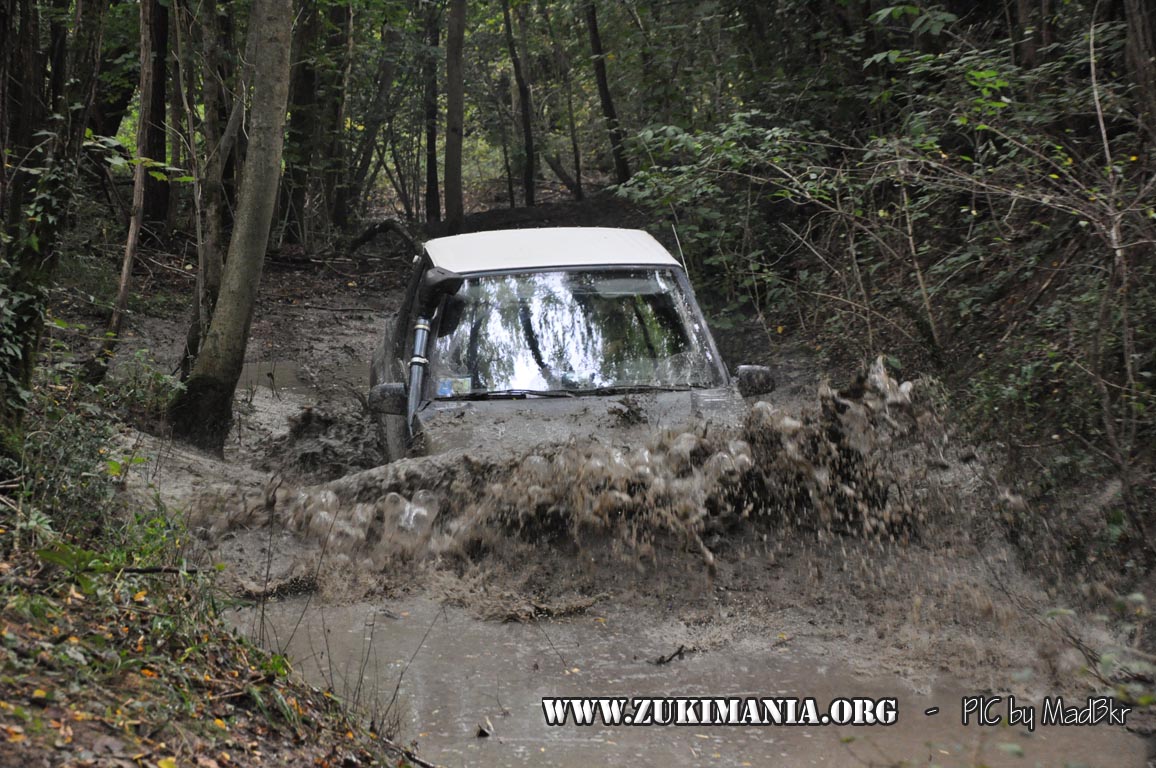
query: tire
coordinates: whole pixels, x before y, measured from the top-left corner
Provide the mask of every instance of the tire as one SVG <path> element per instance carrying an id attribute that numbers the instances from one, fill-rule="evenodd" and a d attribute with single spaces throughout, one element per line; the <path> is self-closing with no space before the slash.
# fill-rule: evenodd
<path id="1" fill-rule="evenodd" d="M 406 427 L 404 417 L 379 414 L 374 415 L 379 446 L 384 458 L 384 463 L 388 464 L 406 457 L 408 453 Z M 390 351 L 393 347 L 394 316 L 390 316 L 386 322 L 386 329 L 382 336 L 381 344 L 375 349 L 370 368 L 370 388 L 382 383 L 394 381 L 396 377 L 391 369 L 390 360 Z"/>

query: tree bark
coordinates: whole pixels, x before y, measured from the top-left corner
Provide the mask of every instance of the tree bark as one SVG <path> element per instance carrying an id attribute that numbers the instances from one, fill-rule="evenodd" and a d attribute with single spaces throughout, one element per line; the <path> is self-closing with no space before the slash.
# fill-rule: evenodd
<path id="1" fill-rule="evenodd" d="M 582 168 L 581 155 L 574 109 L 573 86 L 569 63 L 554 28 L 545 0 L 539 0 L 538 9 L 545 25 L 550 39 L 555 60 L 555 66 L 563 84 L 568 131 L 574 168 L 574 173 L 572 177 L 573 185 L 567 184 L 575 199 L 579 201 L 584 200 L 584 191 L 582 185 Z M 554 169 L 559 178 L 564 177 Z M 548 156 L 546 161 L 550 163 Z"/>
<path id="2" fill-rule="evenodd" d="M 180 364 L 181 379 L 187 381 L 208 330 L 219 292 L 224 264 L 224 244 L 227 208 L 224 180 L 227 158 L 231 152 L 231 143 L 224 140 L 230 129 L 226 121 L 226 96 L 227 73 L 222 43 L 226 36 L 218 14 L 216 0 L 203 0 L 201 19 L 202 54 L 204 63 L 202 75 L 202 96 L 204 115 L 201 125 L 205 148 L 204 159 L 197 161 L 199 227 L 197 284 L 194 310 Z M 238 98 L 234 106 L 242 110 L 245 98 Z M 185 106 L 191 114 L 194 107 L 190 104 Z M 196 80 L 190 72 L 189 82 Z"/>
<path id="3" fill-rule="evenodd" d="M 349 183 L 351 199 L 360 211 L 364 205 L 363 195 L 381 132 L 387 120 L 390 98 L 394 82 L 401 36 L 397 28 L 387 24 L 381 34 L 383 50 L 378 68 L 375 96 L 365 120 L 365 128 L 360 137 L 358 147 L 353 156 L 352 169 Z"/>
<path id="4" fill-rule="evenodd" d="M 1156 139 L 1156 11 L 1149 0 L 1124 0 L 1127 23 L 1126 58 L 1131 77 L 1137 88 L 1138 109 L 1142 122 L 1151 138 Z"/>
<path id="5" fill-rule="evenodd" d="M 185 388 L 170 405 L 170 419 L 175 435 L 202 448 L 220 453 L 232 422 L 232 399 L 242 368 L 277 196 L 289 86 L 291 35 L 293 8 L 291 0 L 254 0 L 248 34 L 255 35 L 252 108 L 242 186 L 219 297 L 204 344 Z"/>
<path id="6" fill-rule="evenodd" d="M 101 44 L 107 0 L 76 0 L 66 33 L 64 52 L 51 63 L 62 71 L 50 70 L 51 50 L 43 48 L 37 12 L 30 0 L 0 0 L 1 69 L 5 75 L 0 112 L 5 140 L 0 175 L 0 222 L 4 236 L 0 241 L 0 302 L 7 314 L 0 326 L 0 454 L 8 454 L 18 446 L 24 408 L 36 363 L 48 290 L 58 265 L 58 236 L 74 196 L 80 156 L 99 71 Z M 51 110 L 63 118 L 50 142 L 36 137 Z M 45 99 L 59 88 L 56 101 Z M 11 158 L 22 158 L 12 169 Z"/>
<path id="7" fill-rule="evenodd" d="M 440 13 L 436 3 L 430 2 L 425 19 L 428 49 L 423 63 L 426 178 L 425 201 L 427 222 L 436 222 L 441 220 L 441 205 L 438 176 L 437 133 L 438 113 L 437 50 L 440 40 Z"/>
<path id="8" fill-rule="evenodd" d="M 308 246 L 308 228 L 305 213 L 308 186 L 317 129 L 317 75 L 314 63 L 314 48 L 319 34 L 320 24 L 316 3 L 312 0 L 304 0 L 299 16 L 293 47 L 294 51 L 289 94 L 290 111 L 284 155 L 286 168 L 281 192 L 281 206 L 285 222 L 284 239 L 287 244 Z"/>
<path id="9" fill-rule="evenodd" d="M 509 137 L 506 118 L 505 107 L 507 102 L 506 95 L 509 90 L 509 78 L 507 73 L 503 71 L 494 98 L 501 148 L 508 203 L 510 208 L 516 208 L 516 195 L 510 158 Z"/>
<path id="10" fill-rule="evenodd" d="M 625 151 L 625 139 L 610 90 L 603 46 L 599 29 L 596 8 L 594 0 L 586 0 L 586 19 L 591 45 L 595 73 L 602 109 L 610 140 L 617 182 L 621 184 L 629 180 L 631 173 Z"/>
<path id="11" fill-rule="evenodd" d="M 151 53 L 148 61 L 142 56 L 141 67 L 151 69 L 148 90 L 140 90 L 141 121 L 145 123 L 145 131 L 138 130 L 138 155 L 167 166 L 167 140 L 165 122 L 167 99 L 168 44 L 169 12 L 167 4 L 163 4 L 158 0 L 140 0 L 151 5 L 147 30 Z M 145 189 L 143 207 L 143 219 L 150 222 L 164 222 L 167 218 L 169 204 L 170 188 L 167 179 L 159 179 L 146 172 L 144 181 Z M 147 123 L 144 120 L 144 105 L 147 100 L 149 104 Z M 141 31 L 142 48 L 147 33 Z M 141 81 L 143 89 L 144 79 L 142 75 Z"/>
<path id="12" fill-rule="evenodd" d="M 320 159 L 319 165 L 325 227 L 344 229 L 348 221 L 347 212 L 345 142 L 346 100 L 352 55 L 353 7 L 348 2 L 331 6 L 328 15 L 330 33 L 326 41 L 326 58 L 330 66 L 320 73 L 321 130 L 315 155 Z"/>
<path id="13" fill-rule="evenodd" d="M 154 81 L 159 69 L 152 65 L 154 56 L 153 43 L 156 38 L 155 14 L 160 5 L 156 0 L 142 0 L 139 4 L 140 33 L 139 114 L 137 129 L 137 152 L 130 219 L 115 302 L 109 317 L 103 341 L 93 357 L 85 363 L 85 379 L 92 384 L 101 383 L 107 372 L 109 363 L 116 349 L 131 291 L 132 273 L 138 251 L 143 221 L 146 216 L 149 172 L 146 150 L 148 138 L 154 131 Z M 161 110 L 163 115 L 165 105 L 162 101 Z M 167 38 L 167 8 L 165 16 Z"/>
<path id="14" fill-rule="evenodd" d="M 464 112 L 463 54 L 466 17 L 466 0 L 450 0 L 447 30 L 447 64 L 446 87 L 447 102 L 444 186 L 446 218 L 450 234 L 458 234 L 464 218 L 464 195 L 462 177 L 462 163 Z"/>
<path id="15" fill-rule="evenodd" d="M 523 150 L 524 154 L 522 171 L 525 206 L 531 207 L 535 205 L 536 151 L 535 153 L 532 121 L 533 111 L 530 88 L 525 75 L 514 37 L 509 0 L 502 0 L 502 7 L 506 41 L 509 52 L 517 90 L 523 138 Z"/>

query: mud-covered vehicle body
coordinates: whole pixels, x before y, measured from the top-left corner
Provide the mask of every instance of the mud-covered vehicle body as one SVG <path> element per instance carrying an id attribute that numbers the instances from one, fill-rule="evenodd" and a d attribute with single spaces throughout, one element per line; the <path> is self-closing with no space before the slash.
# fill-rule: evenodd
<path id="1" fill-rule="evenodd" d="M 725 426 L 737 424 L 745 412 L 744 398 L 768 392 L 773 386 L 768 368 L 741 365 L 733 379 L 722 361 L 682 266 L 652 237 L 643 231 L 605 228 L 544 228 L 483 232 L 430 240 L 416 259 L 400 313 L 389 319 L 372 362 L 369 403 L 379 426 L 387 460 L 459 449 L 502 451 L 585 436 L 607 437 L 632 429 L 679 428 L 698 418 Z"/>

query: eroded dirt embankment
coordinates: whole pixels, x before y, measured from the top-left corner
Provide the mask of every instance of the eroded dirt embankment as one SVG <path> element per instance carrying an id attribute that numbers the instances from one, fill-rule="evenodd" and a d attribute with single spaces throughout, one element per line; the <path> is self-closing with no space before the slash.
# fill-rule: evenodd
<path id="1" fill-rule="evenodd" d="M 718 652 L 771 638 L 833 660 L 858 675 L 895 675 L 914 690 L 927 692 L 946 677 L 966 690 L 1014 690 L 1025 695 L 1088 690 L 1078 670 L 1088 662 L 1063 635 L 1075 631 L 1088 649 L 1110 648 L 1118 642 L 1108 625 L 1061 626 L 1040 617 L 1065 601 L 1064 593 L 1032 578 L 1000 534 L 1001 494 L 984 451 L 960 443 L 940 414 L 934 382 L 897 382 L 878 364 L 837 391 L 821 382 L 818 370 L 797 350 L 769 349 L 786 382 L 735 431 L 702 424 L 651 432 L 628 445 L 596 439 L 506 453 L 463 452 L 380 467 L 363 401 L 370 348 L 396 298 L 395 291 L 332 279 L 319 286 L 275 274 L 267 285 L 237 406 L 239 417 L 223 462 L 144 435 L 130 436 L 138 451 L 155 459 L 130 482 L 139 492 L 159 494 L 198 534 L 191 555 L 207 563 L 223 563 L 222 584 L 235 594 L 261 603 L 309 593 L 312 608 L 420 599 L 456 605 L 479 619 L 530 621 L 552 616 L 613 614 L 664 627 L 671 646 L 692 653 Z M 155 348 L 178 338 L 160 323 L 141 332 Z M 272 638 L 280 629 L 243 616 L 257 635 Z"/>

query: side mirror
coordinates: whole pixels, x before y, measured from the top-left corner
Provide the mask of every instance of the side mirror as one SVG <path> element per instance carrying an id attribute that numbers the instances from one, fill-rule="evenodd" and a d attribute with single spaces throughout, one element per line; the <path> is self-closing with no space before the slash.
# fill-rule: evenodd
<path id="1" fill-rule="evenodd" d="M 758 365 L 740 365 L 737 369 L 735 378 L 738 391 L 744 397 L 751 397 L 768 394 L 775 389 L 775 382 L 770 367 Z"/>
<path id="2" fill-rule="evenodd" d="M 375 386 L 370 390 L 368 401 L 370 410 L 375 413 L 384 415 L 401 416 L 407 416 L 407 393 L 404 385 L 399 383 L 383 383 Z"/>
<path id="3" fill-rule="evenodd" d="M 434 267 L 426 272 L 423 278 L 418 298 L 418 309 L 420 314 L 427 317 L 432 313 L 443 296 L 456 294 L 464 282 L 464 276 L 440 267 Z"/>

